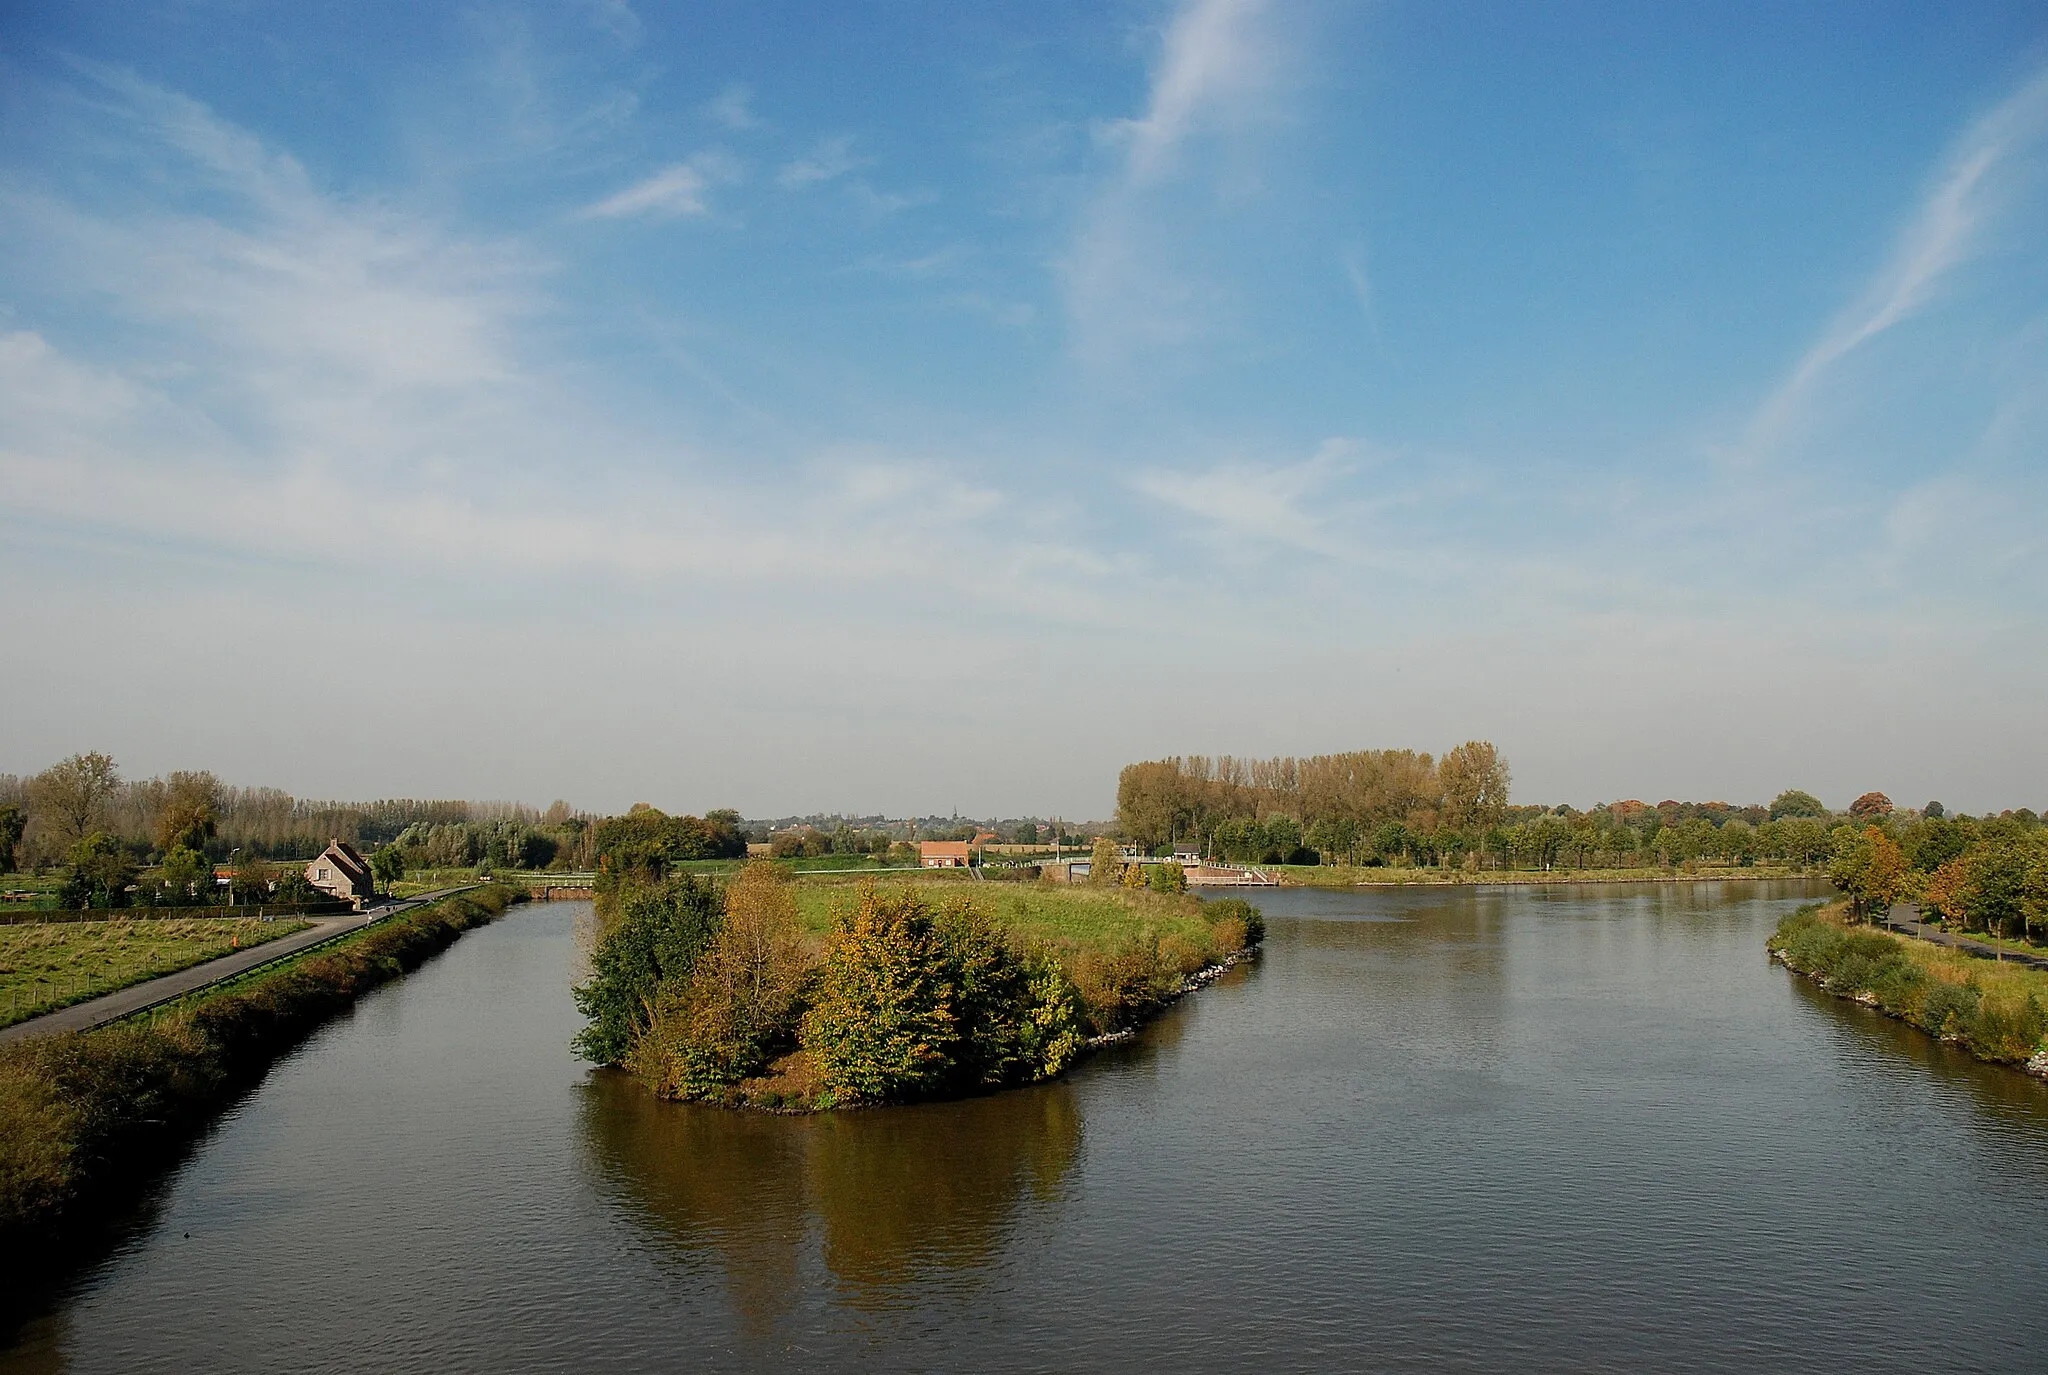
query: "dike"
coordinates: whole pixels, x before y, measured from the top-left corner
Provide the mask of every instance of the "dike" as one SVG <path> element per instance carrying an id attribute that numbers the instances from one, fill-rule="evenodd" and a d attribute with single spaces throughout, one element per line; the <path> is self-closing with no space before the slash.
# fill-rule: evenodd
<path id="1" fill-rule="evenodd" d="M 474 927 L 488 923 L 525 894 L 506 887 L 490 886 L 465 892 L 132 1018 L 88 1031 L 31 1038 L 0 1048 L 0 1285 L 33 1287 L 72 1259 L 92 1254 L 107 1237 L 109 1224 L 134 1206 L 227 1107 L 261 1080 L 272 1064 L 364 994 L 420 966 Z"/>

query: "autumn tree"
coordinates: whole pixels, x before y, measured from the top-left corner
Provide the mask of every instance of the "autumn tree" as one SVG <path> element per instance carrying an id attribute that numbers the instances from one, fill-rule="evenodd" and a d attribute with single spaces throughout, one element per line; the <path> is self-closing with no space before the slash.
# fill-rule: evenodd
<path id="1" fill-rule="evenodd" d="M 946 1048 L 954 1033 L 953 1002 L 956 992 L 943 961 L 941 939 L 927 905 L 910 889 L 886 895 L 865 885 L 851 911 L 842 914 L 830 935 L 816 1001 L 801 1023 L 801 1042 L 816 1060 L 829 1093 L 842 1102 L 922 1097 L 938 1089 L 952 1069 Z"/>
<path id="2" fill-rule="evenodd" d="M 1908 866 L 1901 847 L 1875 825 L 1856 830 L 1848 827 L 1840 828 L 1829 872 L 1830 881 L 1849 898 L 1853 914 L 1861 918 L 1888 911 L 1903 893 Z"/>
<path id="3" fill-rule="evenodd" d="M 219 781 L 208 771 L 177 771 L 163 779 L 162 797 L 156 820 L 155 837 L 158 849 L 166 854 L 179 847 L 201 852 L 215 835 L 223 803 L 223 791 Z"/>
<path id="4" fill-rule="evenodd" d="M 102 824 L 106 805 L 121 782 L 113 757 L 98 751 L 73 755 L 39 774 L 30 784 L 31 813 L 47 828 L 58 845 L 67 849 L 83 840 Z"/>
<path id="5" fill-rule="evenodd" d="M 605 892 L 600 915 L 606 925 L 591 958 L 592 978 L 573 991 L 577 1007 L 591 1022 L 575 1040 L 579 1054 L 599 1064 L 619 1064 L 650 1021 L 661 988 L 686 979 L 717 930 L 722 916 L 722 897 L 714 883 L 693 875 L 680 875 L 660 882 L 628 881 Z"/>
<path id="6" fill-rule="evenodd" d="M 1850 815 L 1859 820 L 1869 820 L 1890 815 L 1894 809 L 1892 802 L 1883 792 L 1871 791 L 1859 796 L 1850 805 Z"/>
<path id="7" fill-rule="evenodd" d="M 1813 794 L 1797 789 L 1788 789 L 1781 792 L 1773 801 L 1769 809 L 1769 819 L 1800 818 L 1824 819 L 1829 816 L 1828 810 Z"/>
<path id="8" fill-rule="evenodd" d="M 1103 885 L 1115 883 L 1120 877 L 1122 868 L 1119 848 L 1112 837 L 1100 836 L 1095 839 L 1091 852 L 1089 879 L 1092 884 Z"/>
<path id="9" fill-rule="evenodd" d="M 1443 797 L 1442 816 L 1445 824 L 1456 829 L 1485 828 L 1498 824 L 1507 809 L 1510 781 L 1508 766 L 1489 741 L 1469 741 L 1446 752 L 1438 766 L 1438 778 Z"/>
<path id="10" fill-rule="evenodd" d="M 725 892 L 725 920 L 696 963 L 687 981 L 668 985 L 660 994 L 649 1026 L 629 1055 L 626 1063 L 661 1096 L 681 1098 L 713 1097 L 730 1085 L 764 1072 L 774 1056 L 794 1042 L 795 1018 L 807 966 L 796 908 L 784 877 L 770 862 L 758 861 L 747 866 Z"/>

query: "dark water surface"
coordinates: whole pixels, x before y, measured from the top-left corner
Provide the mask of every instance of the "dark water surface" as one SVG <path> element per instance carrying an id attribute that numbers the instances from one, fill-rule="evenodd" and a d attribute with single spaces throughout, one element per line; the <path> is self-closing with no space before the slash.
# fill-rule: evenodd
<path id="1" fill-rule="evenodd" d="M 522 908 L 359 1006 L 271 1074 L 166 1186 L 158 1215 L 0 1357 L 6 1370 L 1033 1369 L 2048 1369 L 2048 1088 L 1973 1062 L 1871 1012 L 1818 995 L 1764 960 L 1763 936 L 1809 890 L 1790 885 L 1267 893 L 1269 951 L 1063 1082 L 965 1103 L 793 1120 L 665 1105 L 569 1056 L 577 907 Z"/>

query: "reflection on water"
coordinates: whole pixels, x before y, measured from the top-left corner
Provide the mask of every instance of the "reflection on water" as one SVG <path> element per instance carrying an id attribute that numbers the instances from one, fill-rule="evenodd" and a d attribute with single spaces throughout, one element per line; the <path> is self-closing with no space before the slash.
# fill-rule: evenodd
<path id="1" fill-rule="evenodd" d="M 986 1266 L 998 1258 L 1025 1203 L 1055 1203 L 1081 1150 L 1081 1115 L 1072 1089 L 1063 1082 L 958 1102 L 899 1109 L 794 1118 L 659 1102 L 623 1073 L 594 1075 L 581 1107 L 582 1138 L 600 1185 L 664 1244 L 686 1258 L 712 1257 L 725 1274 L 737 1307 L 749 1323 L 764 1328 L 788 1310 L 806 1249 L 814 1244 L 849 1304 L 887 1308 L 906 1284 Z"/>
<path id="2" fill-rule="evenodd" d="M 1268 951 L 1058 1083 L 954 1104 L 796 1119 L 666 1104 L 573 1060 L 576 907 L 561 903 L 511 914 L 343 1017 L 279 1069 L 200 1146 L 166 1191 L 160 1215 L 0 1355 L 0 1371 L 739 1369 L 1466 1370 L 2039 1369 L 2048 1327 L 2031 1279 L 2048 1270 L 2048 1088 L 1815 989 L 1765 961 L 1763 938 L 1812 886 L 1696 883 L 1659 886 L 1266 893 Z"/>

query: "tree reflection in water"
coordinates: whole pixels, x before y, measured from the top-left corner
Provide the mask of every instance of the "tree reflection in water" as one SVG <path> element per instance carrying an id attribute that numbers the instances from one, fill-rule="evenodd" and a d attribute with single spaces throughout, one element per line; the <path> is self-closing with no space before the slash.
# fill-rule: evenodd
<path id="1" fill-rule="evenodd" d="M 1058 1082 L 956 1102 L 789 1118 L 658 1101 L 622 1073 L 594 1074 L 583 1107 L 583 1138 L 607 1191 L 625 1202 L 636 1218 L 685 1257 L 712 1260 L 722 1268 L 743 1324 L 763 1336 L 797 1303 L 808 1245 L 817 1245 L 841 1301 L 858 1308 L 892 1307 L 906 1300 L 905 1291 L 935 1280 L 964 1277 L 995 1262 L 1029 1204 L 1057 1202 L 1081 1147 L 1082 1121 L 1071 1087 Z"/>

